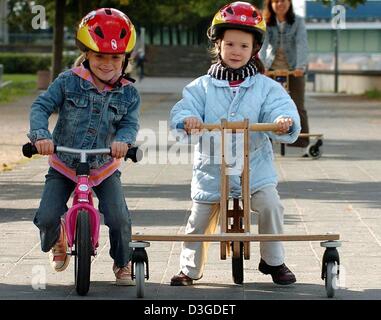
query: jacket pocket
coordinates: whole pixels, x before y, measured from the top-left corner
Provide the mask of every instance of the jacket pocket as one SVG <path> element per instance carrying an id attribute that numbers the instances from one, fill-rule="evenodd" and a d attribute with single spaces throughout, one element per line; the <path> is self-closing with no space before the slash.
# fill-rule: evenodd
<path id="1" fill-rule="evenodd" d="M 126 114 L 127 114 L 127 106 L 123 101 L 119 100 L 111 100 L 109 104 L 108 112 L 109 116 L 109 120 L 114 123 L 120 121 L 122 117 Z"/>
<path id="2" fill-rule="evenodd" d="M 80 117 L 80 113 L 85 112 L 85 109 L 88 107 L 89 103 L 89 99 L 87 96 L 74 93 L 67 93 L 64 104 L 64 112 L 63 114 L 64 118 L 69 119 L 76 119 Z"/>

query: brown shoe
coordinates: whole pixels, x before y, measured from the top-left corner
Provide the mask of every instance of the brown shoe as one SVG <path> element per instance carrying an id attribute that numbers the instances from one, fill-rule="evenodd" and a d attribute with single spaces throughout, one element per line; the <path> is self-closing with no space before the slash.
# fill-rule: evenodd
<path id="1" fill-rule="evenodd" d="M 52 248 L 49 253 L 49 260 L 52 267 L 55 271 L 60 272 L 65 270 L 69 264 L 70 260 L 70 255 L 67 254 L 68 246 L 67 242 L 65 225 L 63 221 L 63 219 L 61 219 L 60 226 L 60 235 L 56 243 Z"/>
<path id="2" fill-rule="evenodd" d="M 273 282 L 280 285 L 288 285 L 296 282 L 296 278 L 295 276 L 284 263 L 282 265 L 276 266 L 271 266 L 266 263 L 262 258 L 257 269 L 264 274 L 270 274 L 272 277 Z"/>
<path id="3" fill-rule="evenodd" d="M 115 275 L 116 279 L 116 285 L 127 286 L 134 286 L 136 285 L 135 280 L 132 279 L 131 272 L 131 262 L 130 262 L 125 266 L 121 268 L 117 267 L 114 261 L 113 267 L 113 271 Z"/>
<path id="4" fill-rule="evenodd" d="M 184 274 L 181 270 L 180 272 L 172 277 L 170 285 L 173 286 L 188 286 L 193 285 L 193 279 Z"/>

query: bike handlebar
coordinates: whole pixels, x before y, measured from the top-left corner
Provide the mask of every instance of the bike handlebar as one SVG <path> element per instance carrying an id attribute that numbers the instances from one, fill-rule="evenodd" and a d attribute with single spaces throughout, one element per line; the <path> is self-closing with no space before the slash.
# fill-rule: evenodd
<path id="1" fill-rule="evenodd" d="M 107 154 L 111 155 L 111 148 L 90 149 L 88 150 L 77 149 L 54 145 L 54 153 L 58 152 L 62 152 L 75 154 L 79 154 L 81 157 L 81 161 L 86 159 L 86 155 L 93 154 Z M 127 152 L 126 157 L 125 155 L 124 160 L 130 159 L 134 162 L 137 162 L 141 160 L 143 156 L 143 152 L 137 147 L 130 147 Z M 30 142 L 23 145 L 22 150 L 24 156 L 30 158 L 35 154 L 38 154 L 38 149 Z"/>

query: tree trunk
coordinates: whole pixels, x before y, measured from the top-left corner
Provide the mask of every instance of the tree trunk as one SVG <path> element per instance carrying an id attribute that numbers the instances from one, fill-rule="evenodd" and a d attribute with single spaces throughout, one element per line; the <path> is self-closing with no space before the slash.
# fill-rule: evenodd
<path id="1" fill-rule="evenodd" d="M 54 25 L 53 48 L 53 57 L 52 76 L 52 80 L 54 80 L 62 70 L 63 46 L 64 24 L 64 19 L 65 1 L 61 0 L 55 0 L 55 20 Z"/>
<path id="2" fill-rule="evenodd" d="M 154 43 L 155 28 L 154 27 L 151 23 L 149 26 L 149 34 L 150 44 L 153 45 Z"/>
<path id="3" fill-rule="evenodd" d="M 79 0 L 78 5 L 79 13 L 81 18 L 85 16 L 86 14 L 90 12 L 91 4 L 88 0 Z"/>
<path id="4" fill-rule="evenodd" d="M 181 33 L 182 29 L 179 25 L 176 25 L 176 33 L 177 45 L 180 46 L 182 45 L 182 31 Z"/>
<path id="5" fill-rule="evenodd" d="M 160 44 L 161 46 L 164 45 L 164 29 L 163 25 L 160 25 Z"/>
<path id="6" fill-rule="evenodd" d="M 169 45 L 172 46 L 173 44 L 173 28 L 170 24 L 167 28 L 168 33 L 169 37 Z"/>
<path id="7" fill-rule="evenodd" d="M 187 26 L 186 36 L 187 34 L 186 39 L 186 44 L 187 46 L 191 45 L 191 29 L 188 27 Z"/>

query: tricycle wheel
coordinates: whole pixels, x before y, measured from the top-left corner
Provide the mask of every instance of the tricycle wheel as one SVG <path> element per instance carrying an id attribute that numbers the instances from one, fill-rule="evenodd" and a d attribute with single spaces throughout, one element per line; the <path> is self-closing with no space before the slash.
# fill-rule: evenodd
<path id="1" fill-rule="evenodd" d="M 336 262 L 328 262 L 326 267 L 325 282 L 325 286 L 328 299 L 334 297 L 335 291 L 337 288 L 338 270 L 338 266 Z"/>
<path id="2" fill-rule="evenodd" d="M 316 159 L 320 158 L 322 155 L 322 151 L 320 148 L 322 144 L 322 142 L 320 139 L 315 143 L 317 144 L 312 144 L 307 147 L 307 153 L 311 158 Z"/>
<path id="3" fill-rule="evenodd" d="M 144 262 L 139 262 L 135 263 L 135 277 L 137 292 L 137 297 L 139 298 L 143 298 L 144 296 L 145 281 Z"/>
<path id="4" fill-rule="evenodd" d="M 242 284 L 243 282 L 244 277 L 243 268 L 243 242 L 240 242 L 239 251 L 239 255 L 238 257 L 234 257 L 234 242 L 232 242 L 232 249 L 233 253 L 232 260 L 232 268 L 233 280 L 235 284 Z"/>

